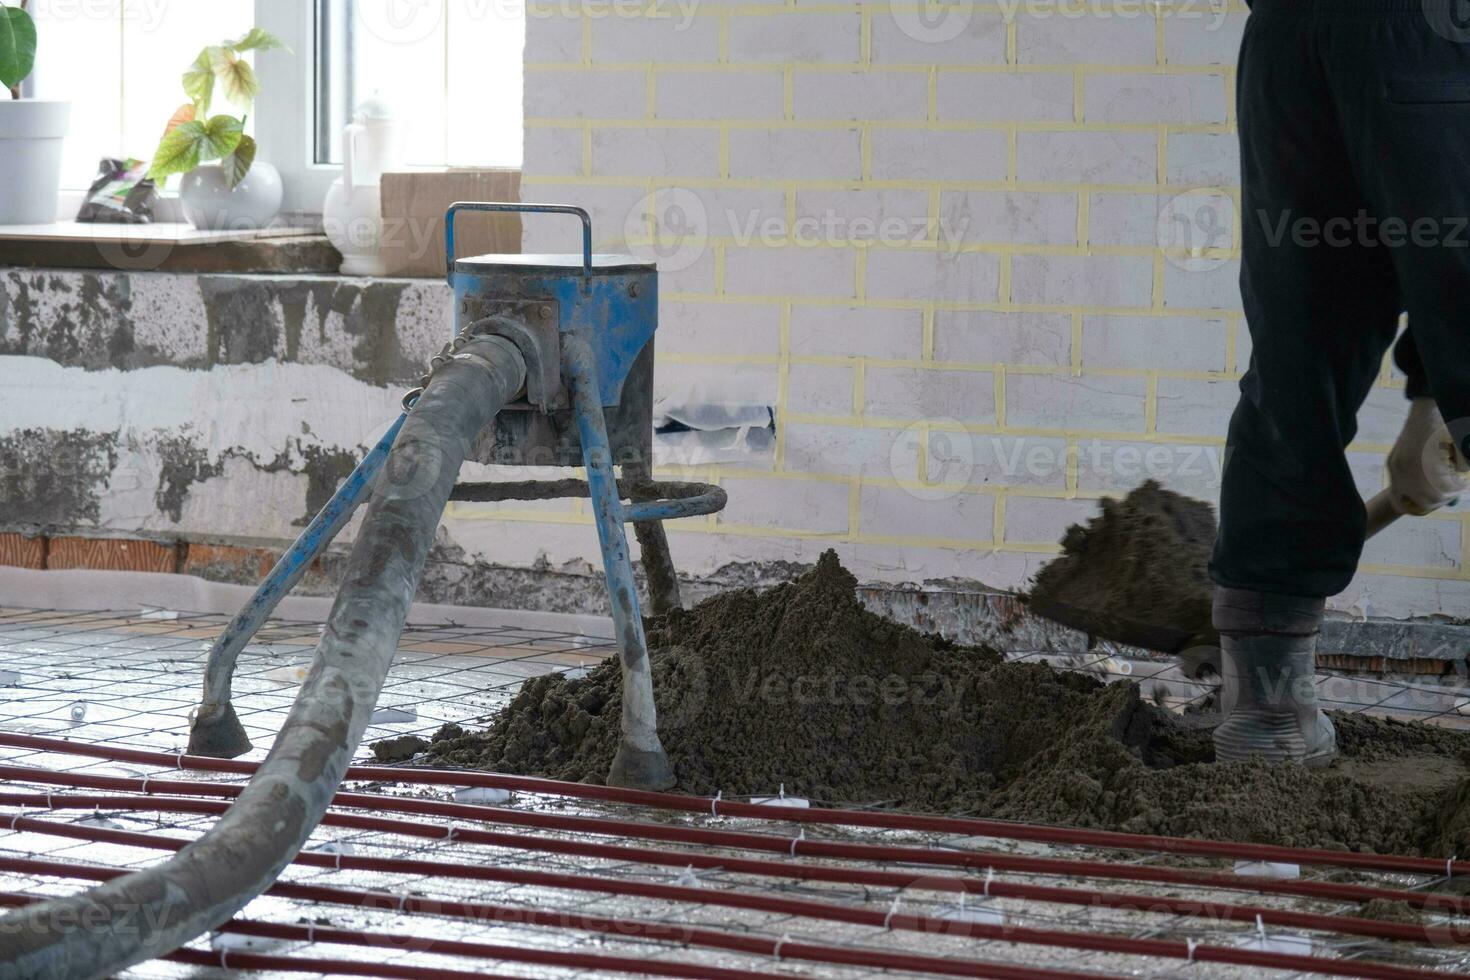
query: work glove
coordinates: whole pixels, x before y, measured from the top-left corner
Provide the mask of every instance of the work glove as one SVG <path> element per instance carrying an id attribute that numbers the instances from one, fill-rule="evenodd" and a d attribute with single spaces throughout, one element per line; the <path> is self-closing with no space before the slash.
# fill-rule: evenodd
<path id="1" fill-rule="evenodd" d="M 1428 396 L 1412 399 L 1409 414 L 1402 433 L 1388 456 L 1389 485 L 1394 506 L 1403 514 L 1423 516 L 1444 506 L 1470 490 L 1470 464 L 1459 450 L 1434 400 Z"/>

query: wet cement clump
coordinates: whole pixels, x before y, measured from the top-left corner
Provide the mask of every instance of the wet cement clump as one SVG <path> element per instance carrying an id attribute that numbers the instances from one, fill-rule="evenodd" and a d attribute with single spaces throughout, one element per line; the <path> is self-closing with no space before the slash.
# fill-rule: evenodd
<path id="1" fill-rule="evenodd" d="M 1086 524 L 1069 527 L 1061 543 L 1064 553 L 1039 570 L 1030 593 L 1033 599 L 1051 601 L 1137 622 L 1168 627 L 1186 633 L 1207 633 L 1210 628 L 1212 587 L 1206 569 L 1218 529 L 1212 506 L 1164 489 L 1156 482 L 1149 480 L 1120 500 L 1107 498 L 1101 501 L 1101 513 Z"/>
<path id="2" fill-rule="evenodd" d="M 405 762 L 427 749 L 430 743 L 422 737 L 411 735 L 405 735 L 378 741 L 372 745 L 374 760 L 379 763 L 387 764 Z"/>
<path id="3" fill-rule="evenodd" d="M 661 736 L 683 792 L 732 796 L 785 792 L 832 804 L 870 804 L 1125 831 L 1386 852 L 1448 854 L 1470 839 L 1470 791 L 1465 762 L 1470 736 L 1428 726 L 1350 715 L 1336 717 L 1344 758 L 1328 768 L 1214 763 L 1209 733 L 1142 699 L 1133 683 L 1105 685 L 1090 677 L 1034 663 L 1005 662 L 992 650 L 960 648 L 868 613 L 855 594 L 856 582 L 830 551 L 809 574 L 767 591 L 735 590 L 648 624 Z M 446 725 L 428 748 L 429 762 L 598 783 L 604 780 L 617 746 L 622 681 L 616 660 L 608 660 L 577 679 L 554 674 L 528 680 L 513 701 L 480 733 Z"/>

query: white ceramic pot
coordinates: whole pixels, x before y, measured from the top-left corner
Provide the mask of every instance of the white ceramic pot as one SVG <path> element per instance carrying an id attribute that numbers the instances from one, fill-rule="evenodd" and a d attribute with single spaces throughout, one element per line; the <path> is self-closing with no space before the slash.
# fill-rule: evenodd
<path id="1" fill-rule="evenodd" d="M 23 99 L 0 101 L 0 224 L 39 224 L 55 222 L 57 213 L 63 141 L 68 127 L 70 104 L 62 101 Z"/>
<path id="2" fill-rule="evenodd" d="M 184 175 L 180 185 L 180 199 L 186 219 L 198 229 L 221 230 L 249 230 L 264 227 L 279 213 L 283 198 L 283 186 L 279 172 L 272 164 L 256 160 L 240 184 L 230 188 L 219 165 L 203 165 Z"/>
<path id="3" fill-rule="evenodd" d="M 386 263 L 379 253 L 384 226 L 382 215 L 380 183 L 347 185 L 343 179 L 338 179 L 331 185 L 323 206 L 323 229 L 330 241 L 344 257 L 339 271 L 345 275 L 378 276 L 387 275 Z"/>

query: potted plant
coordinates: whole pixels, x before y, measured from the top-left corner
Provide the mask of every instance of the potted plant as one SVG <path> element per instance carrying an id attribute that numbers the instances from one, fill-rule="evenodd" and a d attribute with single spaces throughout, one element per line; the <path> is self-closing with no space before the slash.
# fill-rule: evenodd
<path id="1" fill-rule="evenodd" d="M 56 221 L 63 141 L 66 134 L 70 109 L 68 102 L 22 98 L 21 85 L 34 68 L 37 45 L 37 30 L 23 0 L 17 5 L 7 5 L 0 0 L 0 86 L 9 91 L 9 100 L 0 101 L 0 197 L 0 225 L 49 223 Z"/>
<path id="2" fill-rule="evenodd" d="M 256 143 L 244 130 L 249 110 L 260 87 L 255 73 L 243 56 L 248 52 L 285 47 L 277 38 L 257 26 L 238 39 L 206 47 L 182 76 L 182 88 L 190 101 L 182 105 L 169 120 L 147 175 L 160 183 L 172 174 L 182 174 L 180 197 L 186 218 L 197 228 L 235 229 L 264 227 L 278 213 L 282 199 L 281 175 L 272 165 L 256 159 Z M 210 112 L 216 91 L 241 112 L 241 116 Z"/>

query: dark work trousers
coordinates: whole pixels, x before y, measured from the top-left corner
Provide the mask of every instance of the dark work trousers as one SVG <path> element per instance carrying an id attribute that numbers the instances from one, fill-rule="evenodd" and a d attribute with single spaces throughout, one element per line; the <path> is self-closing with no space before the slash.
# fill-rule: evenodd
<path id="1" fill-rule="evenodd" d="M 1410 377 L 1410 394 L 1433 394 L 1461 445 L 1470 453 L 1470 62 L 1470 4 L 1457 0 L 1256 0 L 1242 39 L 1237 85 L 1237 112 L 1242 154 L 1242 295 L 1254 351 L 1229 430 L 1221 500 L 1221 529 L 1210 567 L 1215 582 L 1232 588 L 1316 598 L 1341 593 L 1355 573 L 1365 538 L 1365 510 L 1344 452 L 1357 433 L 1356 417 L 1394 340 L 1401 311 L 1408 312 L 1408 330 L 1395 355 Z"/>

